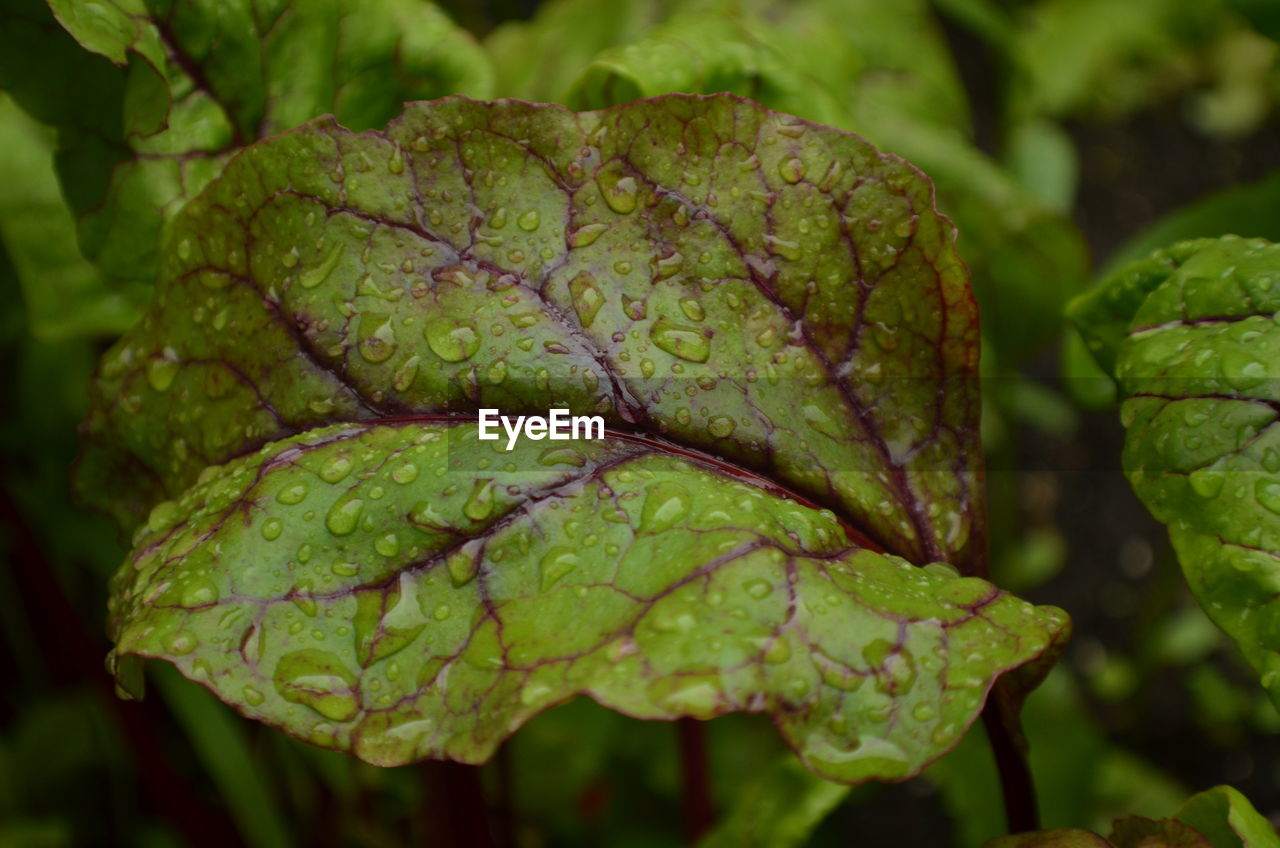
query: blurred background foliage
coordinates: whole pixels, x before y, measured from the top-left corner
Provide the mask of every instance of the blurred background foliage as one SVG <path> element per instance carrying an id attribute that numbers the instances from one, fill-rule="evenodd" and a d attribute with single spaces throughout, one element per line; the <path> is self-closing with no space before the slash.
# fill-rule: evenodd
<path id="1" fill-rule="evenodd" d="M 1273 0 L 556 0 L 452 2 L 322 0 L 264 3 L 276 13 L 272 27 L 235 27 L 179 45 L 206 73 L 175 61 L 171 33 L 138 25 L 140 14 L 210 16 L 211 0 L 126 0 L 86 3 L 0 0 L 0 333 L 9 410 L 0 433 L 0 664 L 0 845 L 680 845 L 681 769 L 676 726 L 630 721 L 581 699 L 538 717 L 482 769 L 439 763 L 382 770 L 296 742 L 239 717 L 167 667 L 151 669 L 153 696 L 141 704 L 116 700 L 103 667 L 106 583 L 124 551 L 107 521 L 75 507 L 68 488 L 88 378 L 100 353 L 145 304 L 166 223 L 240 145 L 329 111 L 356 129 L 384 124 L 404 101 L 452 93 L 558 101 L 584 110 L 669 91 L 736 91 L 775 108 L 859 132 L 935 178 L 940 208 L 954 219 L 982 307 L 993 574 L 1001 586 L 1070 611 L 1078 633 L 1063 664 L 1029 701 L 1025 717 L 1044 825 L 1101 828 L 1117 814 L 1168 816 L 1189 793 L 1226 781 L 1240 788 L 1266 816 L 1280 820 L 1280 719 L 1233 649 L 1189 598 L 1162 531 L 1138 504 L 1118 470 L 1120 437 L 1112 387 L 1060 321 L 1063 302 L 1116 264 L 1179 238 L 1227 233 L 1280 239 L 1280 8 Z M 924 776 L 903 785 L 847 789 L 807 775 L 761 719 L 728 716 L 706 726 L 716 824 L 706 845 L 976 845 L 1004 830 L 995 772 L 980 727 Z M 261 82 L 220 104 L 218 71 L 257 52 Z"/>

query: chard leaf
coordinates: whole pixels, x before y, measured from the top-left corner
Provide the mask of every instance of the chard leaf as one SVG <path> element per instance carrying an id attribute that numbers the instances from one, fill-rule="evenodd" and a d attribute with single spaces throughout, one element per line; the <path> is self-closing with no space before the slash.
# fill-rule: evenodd
<path id="1" fill-rule="evenodd" d="M 338 424 L 282 440 L 210 471 L 178 500 L 156 508 L 113 586 L 112 618 L 117 654 L 164 658 L 246 714 L 319 745 L 349 750 L 372 764 L 395 765 L 431 757 L 480 762 L 530 716 L 579 692 L 632 716 L 651 719 L 708 718 L 730 711 L 768 712 L 808 767 L 841 782 L 906 778 L 959 740 L 997 675 L 1043 652 L 1061 618 L 939 564 L 924 569 L 869 549 L 831 513 L 806 506 L 706 457 L 622 435 L 565 449 L 527 441 L 500 455 L 476 437 L 474 421 L 431 421 Z"/>
<path id="2" fill-rule="evenodd" d="M 1121 413 L 1126 431 L 1122 465 L 1135 491 L 1155 517 L 1165 523 L 1189 585 L 1207 614 L 1237 643 L 1275 702 L 1280 702 L 1280 622 L 1276 590 L 1280 566 L 1280 429 L 1275 428 L 1280 402 L 1274 364 L 1280 357 L 1280 335 L 1274 318 L 1280 309 L 1280 247 L 1261 239 L 1226 238 L 1183 243 L 1123 269 L 1073 306 L 1072 314 L 1104 362 L 1114 362 L 1115 375 L 1126 396 Z"/>
<path id="3" fill-rule="evenodd" d="M 505 25 L 488 43 L 498 55 L 500 93 L 566 102 L 576 108 L 600 108 L 640 97 L 675 92 L 708 93 L 728 91 L 753 97 L 769 107 L 865 134 L 883 149 L 913 161 L 937 182 L 940 207 L 958 223 L 962 253 L 970 267 L 995 346 L 1013 361 L 1036 349 L 1058 330 L 1062 307 L 1086 280 L 1088 263 L 1082 237 L 1066 217 L 1043 202 L 969 141 L 968 104 L 942 35 L 923 0 L 887 4 L 874 0 L 807 0 L 782 4 L 769 0 L 746 3 L 702 2 L 682 6 L 679 14 L 663 14 L 662 3 L 622 3 L 584 33 L 578 21 L 590 14 L 581 0 L 563 0 L 548 4 L 532 22 Z M 591 46 L 598 51 L 571 76 L 570 71 Z"/>
<path id="4" fill-rule="evenodd" d="M 906 778 L 956 744 L 999 674 L 1024 667 L 1033 678 L 1067 632 L 1061 611 L 1030 606 L 950 567 L 978 570 L 981 521 L 976 312 L 949 228 L 920 173 L 853 136 L 727 96 L 669 96 L 600 112 L 455 98 L 411 106 L 383 132 L 352 133 L 327 118 L 247 148 L 177 219 L 153 309 L 104 358 L 89 419 L 80 488 L 133 526 L 147 514 L 113 588 L 119 678 L 127 686 L 134 656 L 165 658 L 252 717 L 382 765 L 434 756 L 478 762 L 537 711 L 582 692 L 628 714 L 654 719 L 766 711 L 812 770 L 841 782 Z M 480 410 L 544 414 L 556 406 L 606 421 L 606 439 L 557 444 L 478 440 Z"/>
<path id="5" fill-rule="evenodd" d="M 0 16 L 0 82 L 32 115 L 62 131 L 57 165 L 64 192 L 77 218 L 80 249 L 110 283 L 127 289 L 154 284 L 165 228 L 187 200 L 204 188 L 238 147 L 329 112 L 356 129 L 381 125 L 398 112 L 403 101 L 456 93 L 487 95 L 492 73 L 479 47 L 431 4 L 414 0 L 318 0 L 225 3 L 208 0 L 110 0 L 89 4 L 68 0 L 49 0 L 50 11 L 38 0 L 14 0 Z M 384 72 L 394 59 L 396 74 Z"/>
<path id="6" fill-rule="evenodd" d="M 106 355 L 96 387 L 81 491 L 134 525 L 156 502 L 183 492 L 204 469 L 277 439 L 338 420 L 491 408 L 525 412 L 563 406 L 728 456 L 838 509 L 887 550 L 920 563 L 943 560 L 968 569 L 980 524 L 976 311 L 947 221 L 934 212 L 928 183 L 917 172 L 853 136 L 773 113 L 737 98 L 674 96 L 591 114 L 513 102 L 487 104 L 456 98 L 411 107 L 383 133 L 353 134 L 327 119 L 259 144 L 239 157 L 176 224 L 159 297 L 142 322 Z"/>

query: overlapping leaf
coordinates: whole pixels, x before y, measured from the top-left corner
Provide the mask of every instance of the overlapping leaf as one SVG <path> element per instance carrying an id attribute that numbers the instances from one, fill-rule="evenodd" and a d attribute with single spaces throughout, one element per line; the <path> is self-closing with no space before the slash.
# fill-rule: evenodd
<path id="1" fill-rule="evenodd" d="M 500 455 L 465 424 L 336 425 L 286 440 L 215 470 L 179 500 L 158 508 L 117 580 L 114 609 L 118 652 L 167 658 L 245 713 L 321 745 L 346 749 L 384 766 L 432 756 L 479 762 L 529 716 L 578 692 L 640 718 L 710 717 L 728 711 L 768 711 L 808 766 L 841 781 L 905 778 L 960 738 L 996 674 L 1043 650 L 1056 618 L 940 565 L 924 570 L 858 546 L 831 514 L 800 505 L 704 461 L 621 438 L 569 448 L 528 443 Z"/>
<path id="2" fill-rule="evenodd" d="M 1280 335 L 1275 318 L 1280 309 L 1280 247 L 1264 241 L 1228 238 L 1183 243 L 1125 268 L 1073 306 L 1073 314 L 1102 363 L 1111 366 L 1127 398 L 1121 411 L 1127 430 L 1122 464 L 1136 491 L 1153 514 L 1166 525 L 1191 588 L 1210 617 L 1237 642 L 1275 701 L 1280 698 L 1280 610 L 1276 606 L 1280 572 L 1280 430 L 1274 426 L 1280 413 L 1280 386 L 1274 366 L 1280 356 Z"/>
<path id="3" fill-rule="evenodd" d="M 971 723 L 996 676 L 1049 652 L 1066 625 L 1058 610 L 1032 608 L 985 583 L 928 562 L 973 566 L 981 531 L 974 305 L 950 235 L 920 174 L 856 137 L 768 111 L 741 98 L 672 96 L 589 114 L 516 102 L 483 103 L 457 98 L 411 106 L 383 132 L 352 133 L 327 120 L 249 147 L 178 219 L 155 307 L 105 358 L 90 419 L 82 489 L 149 518 L 116 582 L 114 622 L 119 654 L 165 657 L 251 716 L 382 764 L 433 756 L 480 760 L 529 716 L 580 691 L 640 717 L 709 716 L 732 710 L 768 711 L 810 767 L 841 781 L 905 778 L 951 746 Z M 609 439 L 573 444 L 477 442 L 476 411 L 493 406 L 512 414 L 561 407 L 607 420 Z"/>
<path id="4" fill-rule="evenodd" d="M 561 100 L 576 108 L 597 108 L 674 91 L 705 93 L 729 91 L 752 97 L 768 106 L 864 134 L 883 149 L 911 160 L 937 182 L 941 207 L 959 224 L 961 251 L 971 270 L 997 349 L 1015 359 L 1038 347 L 1057 329 L 1061 308 L 1085 280 L 1087 261 L 1081 237 L 1068 220 L 1036 198 L 969 141 L 969 118 L 964 92 L 941 33 L 926 3 L 859 0 L 727 3 L 714 0 L 680 5 L 677 13 L 661 2 L 618 3 L 609 16 L 599 17 L 579 0 L 548 3 L 530 23 L 508 23 L 487 41 L 498 69 L 499 92 L 543 100 Z M 593 24 L 585 29 L 577 23 L 588 16 Z"/>
<path id="5" fill-rule="evenodd" d="M 14 0 L 0 17 L 0 83 L 35 117 L 62 130 L 58 169 L 64 192 L 77 218 L 81 251 L 115 288 L 149 287 L 155 280 L 165 228 L 184 204 L 212 179 L 238 147 L 331 111 L 356 129 L 382 124 L 398 112 L 403 101 L 459 92 L 487 96 L 492 73 L 478 46 L 431 4 L 404 0 L 314 0 L 224 3 L 219 0 L 107 0 L 95 3 L 49 0 L 56 20 L 40 0 Z"/>
<path id="6" fill-rule="evenodd" d="M 157 305 L 104 360 L 84 471 L 86 496 L 137 516 L 188 487 L 202 470 L 274 439 L 337 420 L 488 407 L 539 412 L 560 404 L 735 458 L 841 510 L 887 549 L 918 562 L 946 560 L 967 568 L 979 515 L 975 308 L 945 220 L 934 213 L 928 185 L 905 163 L 881 156 L 859 138 L 770 113 L 735 97 L 673 97 L 580 116 L 558 107 L 452 99 L 410 109 L 383 134 L 353 134 L 327 121 L 261 144 L 235 162 L 178 224 Z"/>

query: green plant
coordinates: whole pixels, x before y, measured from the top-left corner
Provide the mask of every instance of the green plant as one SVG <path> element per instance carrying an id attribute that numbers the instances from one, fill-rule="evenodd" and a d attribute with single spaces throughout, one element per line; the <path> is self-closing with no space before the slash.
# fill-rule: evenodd
<path id="1" fill-rule="evenodd" d="M 29 528 L 23 514 L 60 496 L 67 443 L 22 467 L 25 503 L 1 503 L 22 552 L 54 539 L 55 562 L 95 562 L 92 585 L 109 587 L 110 670 L 120 695 L 140 699 L 149 677 L 229 806 L 241 839 L 262 845 L 316 840 L 280 811 L 376 803 L 402 807 L 416 838 L 458 843 L 592 840 L 565 812 L 598 773 L 624 774 L 633 798 L 682 799 L 688 837 L 709 845 L 799 845 L 878 782 L 931 780 L 965 845 L 1279 846 L 1280 838 L 1241 793 L 1225 785 L 1193 795 L 1098 730 L 1074 681 L 1059 669 L 1072 629 L 1063 610 L 1018 599 L 1061 569 L 1069 539 L 998 470 L 1030 439 L 1075 432 L 1082 412 L 1027 374 L 1068 316 L 1083 341 L 1063 361 L 1104 389 L 1073 394 L 1097 406 L 1122 398 L 1124 473 L 1169 534 L 1193 595 L 1279 699 L 1273 570 L 1280 539 L 1280 444 L 1271 446 L 1280 248 L 1258 239 L 1181 237 L 1221 235 L 1275 200 L 1271 179 L 1154 226 L 1092 290 L 1083 238 L 1069 216 L 1080 164 L 1061 120 L 1110 119 L 1190 90 L 1193 124 L 1224 136 L 1248 132 L 1270 111 L 1269 65 L 1219 61 L 1226 44 L 1271 57 L 1265 14 L 1224 4 L 1137 3 L 1106 29 L 1104 4 L 940 2 L 952 28 L 968 27 L 1005 68 L 1001 159 L 977 146 L 965 89 L 931 5 L 874 0 L 553 2 L 473 36 L 432 5 L 408 0 L 232 4 L 191 0 L 9 1 L 0 28 L 0 134 L 14 154 L 0 168 L 21 201 L 0 204 L 4 281 L 26 305 L 22 322 L 6 330 L 25 410 L 54 375 L 71 397 L 13 431 L 7 456 L 83 412 L 75 491 L 131 540 L 121 553 L 86 515 L 79 534 Z M 1276 723 L 1273 709 L 1204 660 L 1221 643 L 1198 611 L 1162 617 L 1146 656 L 1098 659 L 1087 697 L 1123 702 L 1142 676 L 1184 663 L 1213 726 Z M 489 413 L 545 417 L 555 410 L 599 421 L 600 436 L 553 445 L 532 431 L 485 440 Z M 424 761 L 482 764 L 511 750 L 530 752 L 485 773 L 435 772 L 425 793 L 400 767 Z M 535 799 L 541 836 L 516 834 L 510 808 L 487 814 L 485 797 L 512 798 L 516 785 Z M 307 743 L 259 734 L 174 674 L 145 670 L 143 659 L 163 659 L 239 713 Z M 16 595 L 64 598 L 65 565 L 41 564 Z M 134 706 L 68 703 L 49 712 L 124 723 Z M 621 716 L 677 722 L 679 754 L 661 753 L 652 733 Z M 672 828 L 608 828 L 616 844 L 670 841 Z M 53 640 L 18 608 L 10 642 Z M 35 721 L 14 730 L 14 748 L 49 746 Z M 530 764 L 563 758 L 563 791 Z M 210 839 L 195 802 L 183 837 Z M 374 845 L 393 838 L 358 826 L 347 836 Z M 768 715 L 789 751 L 746 717 Z M 163 754 L 138 765 L 165 784 Z M 62 838 L 33 822 L 22 839 Z M 162 750 L 140 727 L 129 744 Z M 1098 79 L 1124 82 L 1099 98 Z"/>

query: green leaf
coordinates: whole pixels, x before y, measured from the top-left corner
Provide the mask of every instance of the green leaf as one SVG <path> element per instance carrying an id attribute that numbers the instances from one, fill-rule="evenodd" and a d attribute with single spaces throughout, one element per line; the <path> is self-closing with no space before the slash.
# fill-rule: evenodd
<path id="1" fill-rule="evenodd" d="M 151 510 L 113 587 L 116 653 L 167 658 L 245 713 L 308 739 L 387 765 L 430 756 L 480 761 L 530 716 L 581 691 L 618 710 L 652 719 L 767 711 L 812 769 L 841 782 L 909 777 L 961 738 L 998 674 L 1043 658 L 1066 631 L 1061 611 L 1032 607 L 941 563 L 974 569 L 981 524 L 975 309 L 947 227 L 919 173 L 854 137 L 729 97 L 669 96 L 600 112 L 458 98 L 411 106 L 383 132 L 354 134 L 326 119 L 250 147 L 179 217 L 156 304 L 105 358 L 96 386 L 81 491 L 128 516 Z M 563 445 L 477 440 L 479 409 L 527 413 L 559 407 L 605 419 L 607 437 Z"/>
<path id="2" fill-rule="evenodd" d="M 1280 837 L 1266 819 L 1257 812 L 1243 795 L 1229 786 L 1219 786 L 1191 797 L 1173 817 L 1159 820 L 1132 816 L 1115 820 L 1109 838 L 1105 839 L 1088 831 L 1069 829 L 1036 832 L 1003 837 L 989 841 L 984 848 L 1130 848 L 1272 848 L 1280 844 Z"/>
<path id="3" fill-rule="evenodd" d="M 1039 180 L 1031 191 L 969 141 L 969 117 L 964 92 L 942 34 L 924 2 L 883 3 L 878 0 L 814 0 L 784 4 L 763 0 L 747 3 L 701 2 L 664 18 L 658 3 L 621 4 L 615 18 L 597 21 L 583 32 L 578 21 L 592 15 L 571 3 L 550 4 L 533 22 L 506 25 L 489 43 L 512 66 L 504 93 L 563 101 L 576 108 L 598 108 L 670 92 L 712 93 L 726 90 L 753 97 L 769 107 L 864 134 L 887 152 L 901 155 L 928 173 L 937 183 L 940 208 L 959 225 L 961 253 L 972 271 L 989 332 L 1002 351 L 1017 360 L 1040 347 L 1059 330 L 1062 306 L 1086 281 L 1088 263 L 1082 237 L 1067 218 L 1055 210 L 1074 182 L 1072 152 L 1063 139 L 1042 125 L 1029 144 L 1018 145 L 1020 159 L 1051 160 L 1052 170 L 1036 170 Z M 571 61 L 588 52 L 588 44 L 598 51 L 566 92 Z"/>
<path id="4" fill-rule="evenodd" d="M 1104 361 L 1113 360 L 1117 379 L 1126 396 L 1121 413 L 1126 428 L 1123 467 L 1135 491 L 1155 517 L 1165 523 L 1191 589 L 1206 612 L 1239 646 L 1274 699 L 1280 698 L 1280 640 L 1274 587 L 1280 568 L 1280 496 L 1280 432 L 1273 425 L 1277 417 L 1277 382 L 1270 368 L 1280 352 L 1280 336 L 1273 317 L 1280 305 L 1280 247 L 1264 241 L 1229 238 L 1182 243 L 1122 270 L 1072 308 L 1092 347 Z"/>
<path id="5" fill-rule="evenodd" d="M 91 443 L 82 473 L 84 495 L 136 523 L 160 500 L 182 493 L 204 469 L 275 439 L 338 420 L 497 407 L 527 411 L 562 405 L 744 461 L 848 513 L 864 532 L 915 562 L 945 560 L 966 569 L 972 556 L 979 466 L 976 311 L 946 222 L 933 211 L 928 184 L 911 168 L 859 139 L 727 97 L 670 97 L 594 114 L 513 102 L 482 104 L 459 98 L 409 109 L 382 135 L 354 135 L 329 120 L 263 143 L 235 161 L 176 227 L 157 305 L 105 358 L 87 431 Z"/>
<path id="6" fill-rule="evenodd" d="M 729 812 L 699 844 L 699 848 L 789 848 L 805 844 L 821 821 L 847 797 L 850 787 L 825 780 L 803 769 L 794 757 L 787 756 L 777 760 L 775 764 L 755 777 Z"/>
<path id="7" fill-rule="evenodd" d="M 1232 787 L 1223 785 L 1199 793 L 1188 800 L 1176 814 L 1177 819 L 1194 827 L 1207 836 L 1214 848 L 1273 848 L 1280 845 L 1280 837 L 1267 819 L 1255 810 L 1246 798 Z"/>
<path id="8" fill-rule="evenodd" d="M 503 454 L 512 471 L 490 465 L 493 447 L 478 440 L 472 423 L 339 424 L 282 441 L 216 469 L 179 499 L 157 509 L 113 587 L 116 652 L 168 659 L 246 714 L 323 746 L 349 749 L 375 765 L 396 765 L 429 756 L 479 762 L 530 716 L 581 691 L 619 711 L 643 718 L 709 717 L 731 711 L 769 712 L 810 769 L 842 782 L 905 778 L 955 743 L 973 719 L 995 675 L 1040 654 L 1062 619 L 941 566 L 922 569 L 858 545 L 833 515 L 766 491 L 709 462 L 619 437 L 567 451 L 530 443 Z"/>
<path id="9" fill-rule="evenodd" d="M 17 273 L 27 311 L 28 327 L 34 336 L 49 341 L 73 337 L 120 334 L 136 319 L 145 300 L 146 291 L 113 289 L 104 285 L 100 275 L 78 252 L 74 222 L 60 193 L 53 167 L 53 136 L 20 110 L 10 99 L 0 94 L 0 145 L 7 153 L 0 163 L 0 181 L 8 188 L 0 203 L 0 237 Z"/>
<path id="10" fill-rule="evenodd" d="M 38 0 L 16 0 L 0 19 L 0 82 L 31 115 L 60 129 L 58 174 L 77 221 L 81 250 L 111 284 L 149 286 L 154 282 L 166 227 L 187 200 L 209 183 L 239 146 L 288 129 L 328 111 L 356 129 L 380 125 L 398 112 L 403 101 L 460 92 L 487 96 L 492 74 L 478 46 L 432 5 L 411 0 L 310 0 L 304 3 L 229 4 L 207 0 L 111 0 L 95 4 L 49 0 L 62 30 Z M 394 58 L 396 74 L 383 70 Z"/>

